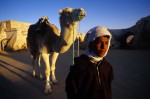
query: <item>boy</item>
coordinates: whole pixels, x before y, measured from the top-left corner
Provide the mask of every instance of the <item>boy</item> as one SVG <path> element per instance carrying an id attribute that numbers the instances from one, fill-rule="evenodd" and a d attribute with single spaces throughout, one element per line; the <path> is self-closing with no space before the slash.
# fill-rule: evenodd
<path id="1" fill-rule="evenodd" d="M 107 28 L 102 26 L 98 26 L 89 30 L 87 34 L 88 34 L 88 46 L 86 50 L 86 53 L 81 55 L 80 56 L 75 58 L 75 63 L 74 65 L 70 67 L 70 71 L 66 79 L 66 87 L 65 87 L 68 99 L 112 99 L 111 87 L 111 83 L 113 79 L 113 71 L 112 67 L 110 63 L 106 61 L 104 57 L 105 57 L 108 51 L 110 44 L 111 37 L 112 37 L 110 33 L 107 29 Z"/>

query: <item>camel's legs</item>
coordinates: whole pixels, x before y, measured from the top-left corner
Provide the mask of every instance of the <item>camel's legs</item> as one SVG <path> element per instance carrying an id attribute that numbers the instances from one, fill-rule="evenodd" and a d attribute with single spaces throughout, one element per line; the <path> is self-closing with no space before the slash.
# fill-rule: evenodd
<path id="1" fill-rule="evenodd" d="M 39 52 L 36 57 L 36 59 L 35 63 L 38 68 L 37 71 L 39 74 L 41 81 L 43 78 L 41 67 L 41 63 L 40 65 L 41 59 L 41 54 Z"/>
<path id="2" fill-rule="evenodd" d="M 49 54 L 45 53 L 43 53 L 41 54 L 44 62 L 45 68 L 46 81 L 45 90 L 45 94 L 48 94 L 52 92 L 52 91 L 50 83 L 50 77 L 49 79 L 50 75 L 50 67 L 49 58 Z"/>
<path id="3" fill-rule="evenodd" d="M 34 77 L 36 77 L 36 70 L 35 61 L 36 57 L 35 56 L 31 54 L 31 59 L 33 68 L 32 75 Z"/>
<path id="4" fill-rule="evenodd" d="M 54 51 L 51 55 L 51 62 L 50 60 L 51 66 L 51 74 L 52 72 L 51 79 L 52 83 L 57 84 L 58 82 L 55 75 L 56 63 L 56 61 L 58 57 L 59 53 L 55 52 Z"/>

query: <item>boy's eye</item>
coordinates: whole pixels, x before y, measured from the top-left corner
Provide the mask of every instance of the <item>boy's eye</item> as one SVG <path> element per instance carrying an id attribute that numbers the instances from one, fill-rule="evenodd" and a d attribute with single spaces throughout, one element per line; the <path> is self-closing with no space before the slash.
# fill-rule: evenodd
<path id="1" fill-rule="evenodd" d="M 105 44 L 108 44 L 108 42 L 105 42 Z"/>
<path id="2" fill-rule="evenodd" d="M 100 41 L 95 42 L 98 44 L 99 44 L 103 43 Z"/>
<path id="3" fill-rule="evenodd" d="M 96 42 L 96 44 L 108 44 L 108 42 L 103 42 L 99 41 L 101 42 Z"/>

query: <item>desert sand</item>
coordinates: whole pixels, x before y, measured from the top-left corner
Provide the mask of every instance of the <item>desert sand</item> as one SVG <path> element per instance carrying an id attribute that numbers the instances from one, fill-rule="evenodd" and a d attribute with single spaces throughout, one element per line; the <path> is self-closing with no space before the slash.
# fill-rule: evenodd
<path id="1" fill-rule="evenodd" d="M 69 68 L 72 63 L 72 49 L 67 52 L 59 55 L 56 65 L 56 76 L 59 81 L 59 85 L 52 85 L 53 93 L 49 95 L 45 95 L 43 94 L 44 88 L 44 81 L 42 81 L 37 78 L 32 78 L 32 69 L 30 55 L 28 51 L 26 50 L 27 51 L 9 52 L 0 52 L 0 99 L 67 99 L 65 91 L 65 80 L 67 75 L 69 71 Z M 113 99 L 150 99 L 150 67 L 150 50 L 110 50 L 106 58 L 112 65 L 114 70 L 115 78 L 112 83 L 112 89 Z M 81 49 L 80 54 L 84 53 L 83 49 L 82 51 Z M 44 69 L 44 66 L 41 67 Z"/>

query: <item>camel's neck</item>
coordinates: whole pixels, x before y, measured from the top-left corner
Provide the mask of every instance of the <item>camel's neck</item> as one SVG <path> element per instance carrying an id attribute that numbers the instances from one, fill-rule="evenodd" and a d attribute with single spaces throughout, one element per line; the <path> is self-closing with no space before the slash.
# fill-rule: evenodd
<path id="1" fill-rule="evenodd" d="M 54 49 L 56 52 L 63 53 L 69 50 L 70 47 L 73 43 L 75 41 L 76 35 L 77 34 L 76 31 L 77 24 L 73 24 L 75 25 L 70 25 L 66 27 L 65 26 L 61 26 L 61 33 L 60 37 L 57 42 L 57 45 L 56 43 Z M 74 40 L 73 38 L 74 36 Z"/>

